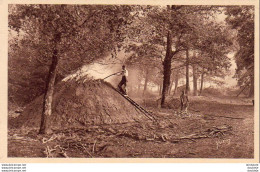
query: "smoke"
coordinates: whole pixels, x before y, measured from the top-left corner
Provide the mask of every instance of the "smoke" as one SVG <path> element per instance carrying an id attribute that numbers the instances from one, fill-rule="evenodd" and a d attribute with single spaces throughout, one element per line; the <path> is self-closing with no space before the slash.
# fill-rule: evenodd
<path id="1" fill-rule="evenodd" d="M 95 79 L 103 79 L 108 76 L 114 73 L 118 72 L 122 70 L 122 66 L 127 58 L 125 53 L 121 51 L 122 52 L 117 52 L 117 56 L 118 57 L 114 58 L 110 56 L 105 57 L 103 60 L 96 61 L 90 64 L 84 66 L 76 72 L 70 75 L 63 79 L 65 82 L 71 79 L 75 79 L 77 80 L 85 77 Z M 114 75 L 104 80 L 111 83 L 114 82 L 114 79 L 116 75 Z"/>
<path id="2" fill-rule="evenodd" d="M 81 78 L 86 77 L 94 79 L 102 79 L 116 72 L 120 71 L 121 65 L 117 64 L 106 64 L 94 63 L 92 64 L 83 66 L 82 68 L 73 74 L 70 75 L 63 79 L 63 81 L 66 81 L 74 78 L 75 79 L 77 80 Z M 110 81 L 111 80 L 111 76 L 110 78 L 107 78 L 106 81 Z"/>
<path id="3" fill-rule="evenodd" d="M 136 67 L 127 65 L 124 63 L 126 60 L 126 55 L 123 53 L 118 53 L 118 57 L 113 59 L 111 57 L 107 57 L 100 61 L 97 61 L 91 64 L 86 65 L 84 66 L 76 72 L 70 75 L 63 79 L 64 83 L 65 82 L 72 79 L 78 80 L 84 78 L 89 79 L 93 79 L 97 80 L 98 79 L 102 79 L 106 78 L 105 80 L 106 81 L 110 83 L 116 88 L 121 79 L 121 75 L 111 75 L 113 74 L 122 71 L 122 65 L 126 65 L 126 68 L 128 70 L 127 85 L 127 91 L 133 92 L 132 91 L 136 92 L 139 86 L 145 83 L 143 79 L 140 80 L 140 76 L 142 75 L 142 71 Z M 106 77 L 108 76 L 111 76 L 107 78 Z"/>

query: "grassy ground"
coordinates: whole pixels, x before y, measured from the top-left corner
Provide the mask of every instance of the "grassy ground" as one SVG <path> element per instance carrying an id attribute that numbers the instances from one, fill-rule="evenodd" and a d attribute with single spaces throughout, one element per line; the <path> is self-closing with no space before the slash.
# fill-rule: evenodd
<path id="1" fill-rule="evenodd" d="M 130 123 L 96 126 L 91 126 L 83 128 L 74 128 L 54 131 L 52 134 L 43 136 L 37 134 L 37 129 L 33 128 L 13 129 L 9 129 L 8 138 L 8 157 L 91 157 L 96 158 L 100 157 L 157 158 L 253 158 L 254 148 L 254 109 L 250 100 L 227 97 L 191 97 L 189 113 L 179 112 L 177 99 L 169 100 L 167 108 L 157 108 L 157 104 L 155 100 L 147 99 L 145 101 L 137 100 L 145 106 L 148 110 L 152 111 L 156 121 L 145 120 Z"/>

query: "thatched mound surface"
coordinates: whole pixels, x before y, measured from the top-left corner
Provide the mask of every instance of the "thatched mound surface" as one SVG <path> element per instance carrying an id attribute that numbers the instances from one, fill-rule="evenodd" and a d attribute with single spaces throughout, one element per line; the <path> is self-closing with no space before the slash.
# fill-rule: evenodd
<path id="1" fill-rule="evenodd" d="M 51 128 L 57 128 L 59 129 L 71 127 L 79 127 L 93 125 L 121 123 L 139 121 L 147 118 L 143 114 L 130 103 L 114 90 L 108 84 L 101 80 L 88 80 L 84 82 L 82 81 L 69 80 L 65 82 L 64 81 L 56 85 L 54 94 L 53 99 L 52 114 L 50 118 L 50 124 Z M 9 127 L 34 127 L 39 128 L 40 124 L 42 110 L 43 96 L 40 96 L 34 101 L 28 105 L 20 116 L 14 119 L 9 123 Z"/>

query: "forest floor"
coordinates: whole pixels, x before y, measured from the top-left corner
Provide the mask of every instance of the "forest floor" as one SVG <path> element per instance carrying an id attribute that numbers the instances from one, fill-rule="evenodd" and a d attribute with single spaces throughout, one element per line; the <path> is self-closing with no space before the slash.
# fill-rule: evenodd
<path id="1" fill-rule="evenodd" d="M 254 107 L 250 100 L 233 97 L 210 97 L 200 96 L 196 97 L 190 97 L 190 105 L 188 113 L 180 112 L 177 98 L 170 100 L 166 108 L 158 108 L 155 99 L 144 99 L 146 100 L 134 99 L 154 114 L 156 121 L 145 120 L 147 121 L 114 124 L 110 125 L 94 126 L 57 130 L 48 135 L 37 135 L 38 129 L 33 128 L 9 129 L 8 134 L 8 157 L 69 157 L 92 158 L 101 158 L 105 157 L 116 158 L 254 158 Z"/>

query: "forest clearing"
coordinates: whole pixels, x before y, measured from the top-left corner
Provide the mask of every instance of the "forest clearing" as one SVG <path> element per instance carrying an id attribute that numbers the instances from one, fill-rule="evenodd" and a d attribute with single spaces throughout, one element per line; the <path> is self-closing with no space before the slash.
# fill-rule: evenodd
<path id="1" fill-rule="evenodd" d="M 203 97 L 200 97 L 195 99 L 191 106 L 192 110 L 187 114 L 180 114 L 172 109 L 159 109 L 154 106 L 157 102 L 147 99 L 147 109 L 154 112 L 156 122 L 145 120 L 137 122 L 128 122 L 106 125 L 93 125 L 86 127 L 78 127 L 62 130 L 54 130 L 52 134 L 41 136 L 37 135 L 37 128 L 26 127 L 22 129 L 10 129 L 8 134 L 9 148 L 9 152 L 8 156 L 13 157 L 72 157 L 91 158 L 110 157 L 147 158 L 151 157 L 160 158 L 253 158 L 254 151 L 254 146 L 253 142 L 254 136 L 254 113 L 251 101 L 247 102 L 233 98 L 228 99 L 234 103 L 223 103 L 216 100 Z M 198 104 L 203 104 L 203 106 L 198 106 Z M 16 150 L 19 146 L 19 151 Z"/>
<path id="2" fill-rule="evenodd" d="M 51 125 L 53 131 L 45 136 L 38 135 L 38 130 L 40 122 L 40 113 L 41 101 L 37 101 L 30 105 L 24 117 L 20 115 L 9 122 L 8 142 L 9 150 L 8 156 L 13 157 L 72 157 L 91 158 L 110 157 L 147 158 L 151 157 L 162 158 L 253 158 L 254 151 L 254 145 L 252 141 L 254 138 L 254 108 L 251 99 L 233 97 L 199 96 L 190 97 L 190 110 L 186 112 L 180 110 L 180 101 L 178 97 L 173 97 L 167 100 L 167 108 L 159 108 L 155 97 L 149 98 L 137 98 L 134 100 L 151 112 L 155 120 L 151 120 L 139 112 L 131 111 L 131 104 L 125 100 L 119 97 L 110 100 L 111 107 L 105 107 L 110 114 L 110 120 L 107 119 L 107 115 L 95 110 L 92 114 L 101 114 L 101 116 L 91 118 L 89 111 L 87 117 L 84 110 L 92 109 L 89 104 L 83 103 L 88 106 L 75 107 L 83 102 L 72 95 L 77 95 L 77 90 L 72 88 L 80 88 L 79 84 L 75 87 L 69 86 L 70 91 L 60 88 L 61 92 L 69 92 L 69 97 L 74 101 L 69 101 L 66 106 L 62 102 L 56 103 L 56 100 L 62 100 L 54 95 L 54 105 L 53 117 Z M 107 98 L 106 92 L 110 92 L 110 94 L 117 94 L 111 89 L 104 92 L 104 88 L 88 82 L 88 88 L 93 87 L 92 92 L 99 89 L 99 94 L 94 99 Z M 122 110 L 112 109 L 119 104 L 114 100 L 118 100 L 128 103 L 125 108 Z M 63 108 L 64 118 L 58 118 L 59 108 Z M 82 98 L 89 94 L 86 92 L 80 93 Z M 64 95 L 58 91 L 58 95 Z M 16 126 L 13 129 L 12 124 Z M 125 109 L 128 109 L 126 114 Z"/>
<path id="3" fill-rule="evenodd" d="M 8 96 L 8 157 L 75 158 L 241 158 L 254 158 L 254 67 L 254 6 L 203 6 L 173 5 L 161 6 L 139 5 L 75 5 L 17 4 L 9 5 Z"/>

